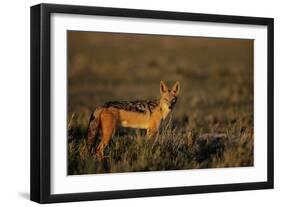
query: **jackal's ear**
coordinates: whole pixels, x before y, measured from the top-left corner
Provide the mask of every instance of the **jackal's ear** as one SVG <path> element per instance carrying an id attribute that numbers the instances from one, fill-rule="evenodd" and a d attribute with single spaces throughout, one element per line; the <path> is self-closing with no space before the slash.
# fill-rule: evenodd
<path id="1" fill-rule="evenodd" d="M 168 88 L 165 83 L 161 80 L 160 83 L 160 94 L 162 94 L 168 92 Z"/>
<path id="2" fill-rule="evenodd" d="M 178 80 L 173 86 L 172 89 L 172 93 L 177 96 L 178 96 L 180 89 L 180 84 Z"/>

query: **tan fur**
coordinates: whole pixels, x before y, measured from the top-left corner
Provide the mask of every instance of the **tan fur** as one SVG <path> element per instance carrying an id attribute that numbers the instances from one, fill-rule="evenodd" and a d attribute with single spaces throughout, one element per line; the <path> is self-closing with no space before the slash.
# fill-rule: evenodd
<path id="1" fill-rule="evenodd" d="M 87 141 L 90 150 L 95 140 L 99 131 L 100 131 L 102 137 L 100 142 L 96 150 L 97 155 L 102 158 L 103 156 L 105 147 L 107 146 L 110 140 L 119 126 L 133 128 L 146 129 L 149 137 L 154 137 L 158 130 L 160 125 L 161 121 L 165 119 L 174 106 L 176 102 L 180 89 L 180 85 L 178 80 L 174 85 L 170 91 L 162 80 L 160 83 L 160 94 L 161 96 L 157 104 L 153 103 L 151 108 L 149 101 L 139 102 L 137 101 L 133 102 L 123 103 L 110 104 L 97 108 L 92 115 L 89 123 Z M 141 109 L 138 111 L 139 107 Z"/>

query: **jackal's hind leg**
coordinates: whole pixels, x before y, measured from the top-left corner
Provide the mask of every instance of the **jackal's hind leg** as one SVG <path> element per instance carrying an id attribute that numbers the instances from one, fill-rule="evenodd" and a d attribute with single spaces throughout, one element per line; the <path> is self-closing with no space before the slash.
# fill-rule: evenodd
<path id="1" fill-rule="evenodd" d="M 96 153 L 99 158 L 103 158 L 104 156 L 104 151 L 106 147 L 110 141 L 116 129 L 118 121 L 118 118 L 116 114 L 115 113 L 108 110 L 105 111 L 100 114 L 101 127 L 102 133 L 102 137 L 100 142 L 97 148 Z"/>

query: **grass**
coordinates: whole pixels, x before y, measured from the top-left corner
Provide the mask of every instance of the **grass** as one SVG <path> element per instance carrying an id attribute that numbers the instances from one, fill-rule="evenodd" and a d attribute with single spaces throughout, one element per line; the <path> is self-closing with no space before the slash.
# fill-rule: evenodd
<path id="1" fill-rule="evenodd" d="M 68 32 L 68 159 L 68 175 L 81 174 L 168 170 L 253 166 L 253 150 L 254 146 L 253 127 L 253 44 L 252 40 L 182 37 L 139 35 L 81 32 Z M 99 161 L 87 153 L 85 140 L 88 122 L 91 112 L 99 105 L 107 101 L 121 100 L 153 99 L 159 96 L 159 80 L 164 80 L 170 85 L 177 80 L 182 84 L 178 102 L 173 112 L 163 123 L 155 139 L 149 139 L 143 130 L 121 129 L 115 134 L 106 150 L 106 159 Z"/>

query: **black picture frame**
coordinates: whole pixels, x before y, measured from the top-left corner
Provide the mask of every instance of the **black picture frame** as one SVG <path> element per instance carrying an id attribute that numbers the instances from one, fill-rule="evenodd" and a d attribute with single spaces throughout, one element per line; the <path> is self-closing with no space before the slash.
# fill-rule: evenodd
<path id="1" fill-rule="evenodd" d="M 161 11 L 110 8 L 66 5 L 44 4 L 40 4 L 31 7 L 31 60 L 31 130 L 31 150 L 30 155 L 31 159 L 30 180 L 30 199 L 35 202 L 44 203 L 80 201 L 127 198 L 153 196 L 159 196 L 187 194 L 249 190 L 262 189 L 271 189 L 274 185 L 274 157 L 273 136 L 274 108 L 273 104 L 274 88 L 273 54 L 274 40 L 274 20 L 269 18 L 221 15 L 188 13 Z M 98 192 L 91 192 L 68 194 L 51 194 L 50 191 L 50 146 L 51 148 L 50 137 L 51 113 L 50 106 L 51 96 L 50 51 L 50 31 L 51 33 L 50 16 L 53 13 L 59 13 L 124 17 L 173 20 L 218 23 L 231 23 L 236 24 L 259 25 L 267 26 L 267 42 L 268 40 L 267 57 L 268 62 L 267 69 L 268 78 L 267 87 L 267 91 L 268 95 L 267 100 L 267 111 L 268 115 L 267 124 L 268 129 L 267 140 L 267 181 L 263 182 L 255 182 L 232 184 L 206 185 L 202 186 L 174 187 L 146 189 L 129 190 Z"/>

